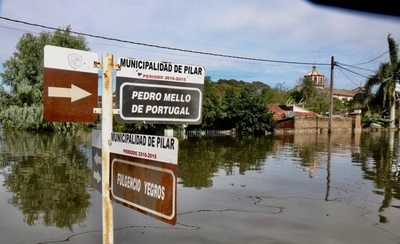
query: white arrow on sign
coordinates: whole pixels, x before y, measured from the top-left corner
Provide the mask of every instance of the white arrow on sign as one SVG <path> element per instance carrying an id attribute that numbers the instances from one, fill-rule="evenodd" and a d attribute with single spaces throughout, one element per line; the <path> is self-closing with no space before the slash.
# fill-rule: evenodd
<path id="1" fill-rule="evenodd" d="M 97 166 L 98 165 L 102 163 L 101 157 L 96 153 L 95 157 L 94 155 L 94 160 Z"/>
<path id="2" fill-rule="evenodd" d="M 97 181 L 98 184 L 101 180 L 101 176 L 98 171 L 94 171 L 93 174 L 94 179 Z"/>
<path id="3" fill-rule="evenodd" d="M 71 83 L 71 88 L 53 87 L 48 87 L 48 96 L 51 97 L 70 98 L 71 98 L 71 102 L 73 102 L 79 100 L 88 96 L 93 95 L 85 90 L 84 90 L 79 87 L 72 84 Z"/>

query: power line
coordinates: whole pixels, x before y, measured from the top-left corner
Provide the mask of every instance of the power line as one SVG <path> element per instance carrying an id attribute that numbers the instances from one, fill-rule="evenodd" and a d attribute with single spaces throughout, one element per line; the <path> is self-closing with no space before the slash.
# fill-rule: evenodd
<path id="1" fill-rule="evenodd" d="M 263 62 L 282 63 L 288 64 L 309 65 L 318 65 L 325 66 L 332 65 L 329 63 L 302 62 L 296 61 L 288 61 L 268 59 L 255 58 L 240 56 L 222 54 L 191 50 L 171 47 L 163 46 L 152 44 L 137 42 L 126 40 L 97 35 L 86 33 L 77 32 L 72 30 L 69 32 L 78 35 L 101 39 L 118 42 L 155 48 L 183 52 L 199 54 L 204 55 L 214 56 L 227 58 L 247 60 Z M 0 20 L 1 19 L 8 21 L 27 25 L 46 29 L 55 30 L 60 30 L 60 29 L 44 25 L 18 20 L 0 16 Z"/>
<path id="2" fill-rule="evenodd" d="M 387 51 L 381 54 L 381 55 L 366 62 L 355 64 L 353 65 L 355 66 L 367 64 L 372 62 L 380 58 L 389 52 L 390 51 Z"/>
<path id="3" fill-rule="evenodd" d="M 91 42 L 91 44 L 101 45 L 106 46 L 119 48 L 123 49 L 134 50 L 138 50 L 144 52 L 155 52 L 144 49 L 129 47 L 121 45 L 97 42 Z M 0 28 L 8 29 L 22 32 L 26 33 L 39 34 L 41 33 L 37 31 L 32 31 L 30 30 L 12 27 L 1 25 L 0 24 Z M 235 60 L 231 61 L 230 62 L 258 65 L 266 65 L 265 62 L 263 63 L 251 61 Z M 192 58 L 196 58 L 199 56 L 195 56 L 186 54 L 182 54 L 167 52 L 160 52 L 160 51 L 157 53 L 162 53 L 170 55 L 179 56 L 191 57 Z M 59 36 L 65 38 L 73 39 L 73 37 L 66 36 L 54 34 L 52 35 Z M 226 59 L 219 57 L 212 57 L 218 60 L 222 60 L 222 61 L 226 60 Z M 282 65 L 280 64 L 267 64 L 270 65 Z"/>
<path id="4" fill-rule="evenodd" d="M 372 72 L 376 72 L 374 70 L 363 68 L 352 65 L 342 63 L 338 62 L 336 62 L 336 63 L 341 65 L 350 67 L 358 69 L 367 71 Z"/>
<path id="5" fill-rule="evenodd" d="M 342 73 L 344 75 L 345 75 L 348 80 L 349 80 L 358 87 L 360 85 L 358 85 L 346 74 L 345 74 L 340 66 L 337 66 Z"/>
<path id="6" fill-rule="evenodd" d="M 336 62 L 336 66 L 345 70 L 354 74 L 358 75 L 367 79 L 370 78 L 366 76 L 351 70 L 344 67 L 337 63 Z"/>

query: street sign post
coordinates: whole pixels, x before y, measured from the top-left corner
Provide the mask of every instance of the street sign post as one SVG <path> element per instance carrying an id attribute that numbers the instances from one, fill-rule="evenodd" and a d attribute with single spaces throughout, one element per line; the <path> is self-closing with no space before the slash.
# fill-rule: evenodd
<path id="1" fill-rule="evenodd" d="M 177 185 L 177 176 L 178 140 L 173 137 L 164 137 L 160 136 L 120 133 L 112 133 L 111 140 L 111 152 L 110 156 L 111 168 L 111 199 L 116 202 L 133 209 L 158 219 L 172 225 L 176 224 L 177 195 L 176 191 Z"/>
<path id="2" fill-rule="evenodd" d="M 51 122 L 93 122 L 97 119 L 97 115 L 93 113 L 93 108 L 96 108 L 98 104 L 98 69 L 94 67 L 94 62 L 98 62 L 98 56 L 96 53 L 54 46 L 46 45 L 44 49 L 44 120 Z"/>
<path id="3" fill-rule="evenodd" d="M 102 193 L 102 210 L 103 244 L 112 244 L 114 239 L 113 226 L 113 211 L 111 200 L 171 224 L 176 225 L 177 201 L 177 178 L 178 142 L 177 138 L 148 135 L 140 135 L 112 132 L 113 103 L 112 82 L 113 70 L 126 67 L 117 80 L 117 99 L 122 115 L 117 117 L 121 122 L 146 121 L 157 123 L 177 123 L 196 124 L 201 123 L 202 95 L 205 69 L 201 66 L 184 65 L 131 59 L 121 59 L 121 65 L 115 65 L 113 54 L 103 54 L 102 62 L 98 62 L 98 57 L 96 53 L 46 45 L 44 51 L 44 120 L 51 122 L 94 122 L 97 118 L 97 113 L 102 114 L 101 130 L 92 130 L 92 182 L 95 189 Z M 98 102 L 97 92 L 98 68 L 102 68 L 102 109 L 96 109 Z"/>
<path id="4" fill-rule="evenodd" d="M 121 70 L 117 72 L 116 97 L 117 106 L 121 112 L 117 116 L 117 121 L 126 123 L 139 122 L 159 123 L 168 124 L 200 124 L 201 120 L 204 79 L 205 75 L 205 70 L 202 66 L 178 64 L 127 58 L 120 58 L 120 62 Z"/>

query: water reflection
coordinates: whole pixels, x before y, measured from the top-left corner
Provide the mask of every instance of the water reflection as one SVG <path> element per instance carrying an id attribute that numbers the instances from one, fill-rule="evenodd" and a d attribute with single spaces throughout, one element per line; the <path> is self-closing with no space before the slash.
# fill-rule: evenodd
<path id="1" fill-rule="evenodd" d="M 360 152 L 352 154 L 353 162 L 359 163 L 363 172 L 364 172 L 363 177 L 368 180 L 373 181 L 375 189 L 373 191 L 375 194 L 384 196 L 379 209 L 380 215 L 380 222 L 384 223 L 388 222 L 387 216 L 384 215 L 384 210 L 390 206 L 393 198 L 400 200 L 400 183 L 398 180 L 398 172 L 399 146 L 400 148 L 399 139 L 399 135 L 397 138 L 397 146 L 394 142 L 394 131 L 391 131 L 383 133 L 377 133 L 363 134 L 361 137 Z M 391 206 L 394 207 L 400 208 L 398 206 Z M 396 146 L 398 150 L 394 150 Z"/>
<path id="2" fill-rule="evenodd" d="M 236 168 L 241 175 L 250 170 L 260 171 L 267 155 L 273 153 L 274 143 L 274 139 L 271 137 L 228 137 L 193 137 L 180 141 L 179 158 L 179 172 L 180 184 L 185 187 L 193 187 L 198 189 L 204 187 L 209 187 L 213 185 L 211 179 L 220 168 L 224 169 L 227 175 L 233 175 Z"/>
<path id="3" fill-rule="evenodd" d="M 400 208 L 399 160 L 400 154 L 399 133 L 392 131 L 390 132 L 370 132 L 355 134 L 303 134 L 257 137 L 190 137 L 179 142 L 179 184 L 184 187 L 200 189 L 212 187 L 216 177 L 230 177 L 230 182 L 236 182 L 235 177 L 241 176 L 258 177 L 257 186 L 264 187 L 265 182 L 272 183 L 267 187 L 278 189 L 280 196 L 301 197 L 304 191 L 323 190 L 324 194 L 321 198 L 330 201 L 338 200 L 345 202 L 354 197 L 366 201 L 361 195 L 358 180 L 350 177 L 363 179 L 363 190 L 374 196 L 378 196 L 379 202 L 379 223 L 390 223 L 390 210 Z M 0 168 L 5 178 L 3 185 L 12 195 L 7 201 L 22 212 L 25 222 L 31 225 L 39 224 L 72 230 L 77 223 L 84 228 L 90 201 L 88 191 L 90 179 L 91 132 L 81 132 L 74 134 L 35 134 L 23 132 L 3 132 L 0 136 Z M 347 197 L 344 193 L 351 192 L 360 195 Z M 289 183 L 286 178 L 296 178 Z M 300 188 L 292 182 L 303 184 Z M 373 183 L 372 187 L 364 182 Z M 291 184 L 282 186 L 282 182 Z M 245 178 L 240 178 L 245 182 Z"/>
<path id="4" fill-rule="evenodd" d="M 393 200 L 400 200 L 399 167 L 398 161 L 400 148 L 399 141 L 399 135 L 394 135 L 394 131 L 383 132 L 373 132 L 334 134 L 301 134 L 251 138 L 245 137 L 229 137 L 189 138 L 180 142 L 179 163 L 179 172 L 180 184 L 185 187 L 194 187 L 198 189 L 205 187 L 212 187 L 214 178 L 222 168 L 227 176 L 234 175 L 236 169 L 240 174 L 244 174 L 248 171 L 254 171 L 261 173 L 266 170 L 271 170 L 272 163 L 284 164 L 288 160 L 306 173 L 309 179 L 314 179 L 321 168 L 326 170 L 319 172 L 318 182 L 324 183 L 326 188 L 324 197 L 324 201 L 349 201 L 341 198 L 348 192 L 356 192 L 359 184 L 358 175 L 365 180 L 373 182 L 373 188 L 365 188 L 372 193 L 383 197 L 379 210 L 379 221 L 383 223 L 388 222 L 387 214 L 384 209 L 391 208 L 400 208 Z M 358 167 L 358 173 L 345 173 L 354 166 Z M 362 193 L 355 193 L 359 195 L 350 197 L 360 198 Z M 331 192 L 333 187 L 336 192 Z"/>
<path id="5" fill-rule="evenodd" d="M 84 223 L 90 198 L 87 188 L 90 177 L 90 170 L 87 165 L 88 161 L 87 152 L 92 148 L 88 148 L 86 143 L 90 141 L 87 133 L 65 134 L 67 133 L 37 134 L 22 132 L 9 132 L 3 131 L 0 147 L 1 163 L 5 169 L 3 186 L 13 195 L 7 202 L 20 209 L 24 217 L 24 221 L 30 225 L 41 224 L 45 226 L 55 226 L 59 228 L 67 228 L 72 230 L 74 224 Z"/>

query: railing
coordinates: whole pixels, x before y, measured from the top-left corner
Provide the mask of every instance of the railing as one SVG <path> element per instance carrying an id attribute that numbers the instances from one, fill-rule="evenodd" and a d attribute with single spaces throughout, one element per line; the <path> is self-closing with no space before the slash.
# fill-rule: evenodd
<path id="1" fill-rule="evenodd" d="M 213 137 L 224 136 L 228 136 L 232 134 L 233 133 L 229 130 L 185 130 L 181 132 L 176 132 L 178 133 L 182 133 L 179 135 L 181 135 L 189 137 Z"/>

